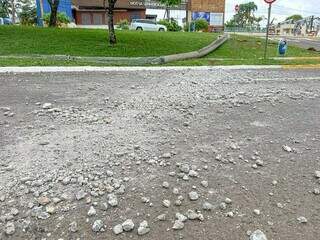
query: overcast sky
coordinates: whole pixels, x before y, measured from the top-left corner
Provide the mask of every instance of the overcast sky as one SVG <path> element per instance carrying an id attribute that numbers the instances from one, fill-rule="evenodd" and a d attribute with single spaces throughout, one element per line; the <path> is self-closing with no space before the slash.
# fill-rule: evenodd
<path id="1" fill-rule="evenodd" d="M 300 14 L 304 17 L 314 15 L 320 17 L 320 0 L 277 0 L 272 6 L 272 18 L 276 18 L 275 22 L 279 22 L 284 20 L 288 16 L 295 14 Z M 226 20 L 229 20 L 234 14 L 234 8 L 236 4 L 246 3 L 252 1 L 256 3 L 258 7 L 258 12 L 257 10 L 256 16 L 263 16 L 267 17 L 268 5 L 262 0 L 226 0 Z"/>

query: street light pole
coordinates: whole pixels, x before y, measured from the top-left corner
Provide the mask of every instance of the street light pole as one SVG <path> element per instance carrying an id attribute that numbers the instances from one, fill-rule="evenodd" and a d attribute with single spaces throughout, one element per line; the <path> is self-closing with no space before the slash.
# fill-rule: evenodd
<path id="1" fill-rule="evenodd" d="M 268 13 L 268 17 L 267 28 L 265 45 L 264 58 L 265 60 L 267 57 L 267 49 L 268 45 L 269 33 L 270 22 L 271 14 L 271 3 L 269 4 Z"/>

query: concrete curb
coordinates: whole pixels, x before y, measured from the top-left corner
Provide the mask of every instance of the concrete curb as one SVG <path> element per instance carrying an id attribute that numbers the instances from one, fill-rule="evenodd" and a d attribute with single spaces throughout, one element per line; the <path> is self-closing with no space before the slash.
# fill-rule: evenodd
<path id="1" fill-rule="evenodd" d="M 144 65 L 152 65 L 163 64 L 175 61 L 184 60 L 195 58 L 199 58 L 205 56 L 219 47 L 228 40 L 229 36 L 228 34 L 224 34 L 207 46 L 197 51 L 190 52 L 157 57 L 134 57 L 130 58 L 126 57 L 84 57 L 78 56 L 56 55 L 20 55 L 0 56 L 0 58 L 11 58 L 26 59 L 30 58 L 37 59 L 41 59 L 67 61 L 79 61 L 84 62 L 103 63 L 117 65 L 139 66 Z"/>
<path id="2" fill-rule="evenodd" d="M 118 72 L 141 71 L 199 71 L 203 71 L 203 70 L 207 71 L 228 70 L 241 70 L 245 69 L 249 70 L 262 69 L 280 69 L 283 67 L 279 65 L 237 65 L 235 66 L 196 66 L 192 67 L 186 66 L 170 66 L 136 67 L 97 67 L 87 66 L 65 67 L 5 67 L 0 67 L 0 73 L 49 73 L 64 72 L 68 72 L 72 73 L 75 72 Z"/>

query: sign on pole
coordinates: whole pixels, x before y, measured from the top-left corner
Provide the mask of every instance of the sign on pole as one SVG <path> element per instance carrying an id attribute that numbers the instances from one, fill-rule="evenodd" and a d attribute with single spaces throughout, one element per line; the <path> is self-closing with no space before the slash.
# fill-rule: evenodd
<path id="1" fill-rule="evenodd" d="M 275 2 L 277 0 L 264 0 L 267 4 L 271 4 Z"/>
<path id="2" fill-rule="evenodd" d="M 268 45 L 269 31 L 270 26 L 271 10 L 271 5 L 277 0 L 264 0 L 268 5 L 269 3 L 268 14 L 268 19 L 266 33 L 266 40 L 265 44 L 264 59 L 268 58 L 267 57 L 267 49 Z"/>
<path id="3" fill-rule="evenodd" d="M 237 5 L 235 5 L 235 12 L 238 13 L 240 9 L 240 7 L 237 3 Z"/>

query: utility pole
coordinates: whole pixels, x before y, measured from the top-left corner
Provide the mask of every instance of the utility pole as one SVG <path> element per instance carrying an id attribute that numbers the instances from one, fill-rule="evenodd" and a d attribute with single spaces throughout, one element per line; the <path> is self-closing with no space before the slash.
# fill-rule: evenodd
<path id="1" fill-rule="evenodd" d="M 44 25 L 43 17 L 44 17 L 43 1 L 44 0 L 38 0 L 39 2 L 40 10 L 40 14 L 39 23 L 38 21 L 39 26 L 43 27 Z"/>
<path id="2" fill-rule="evenodd" d="M 267 57 L 267 49 L 268 45 L 269 33 L 270 24 L 271 12 L 271 7 L 272 3 L 273 3 L 277 0 L 264 0 L 268 5 L 269 3 L 268 14 L 268 19 L 266 33 L 265 49 L 264 52 L 264 59 L 268 58 Z"/>
<path id="3" fill-rule="evenodd" d="M 310 28 L 310 32 L 314 31 L 313 30 L 313 27 L 314 17 L 312 14 L 311 19 Z"/>

